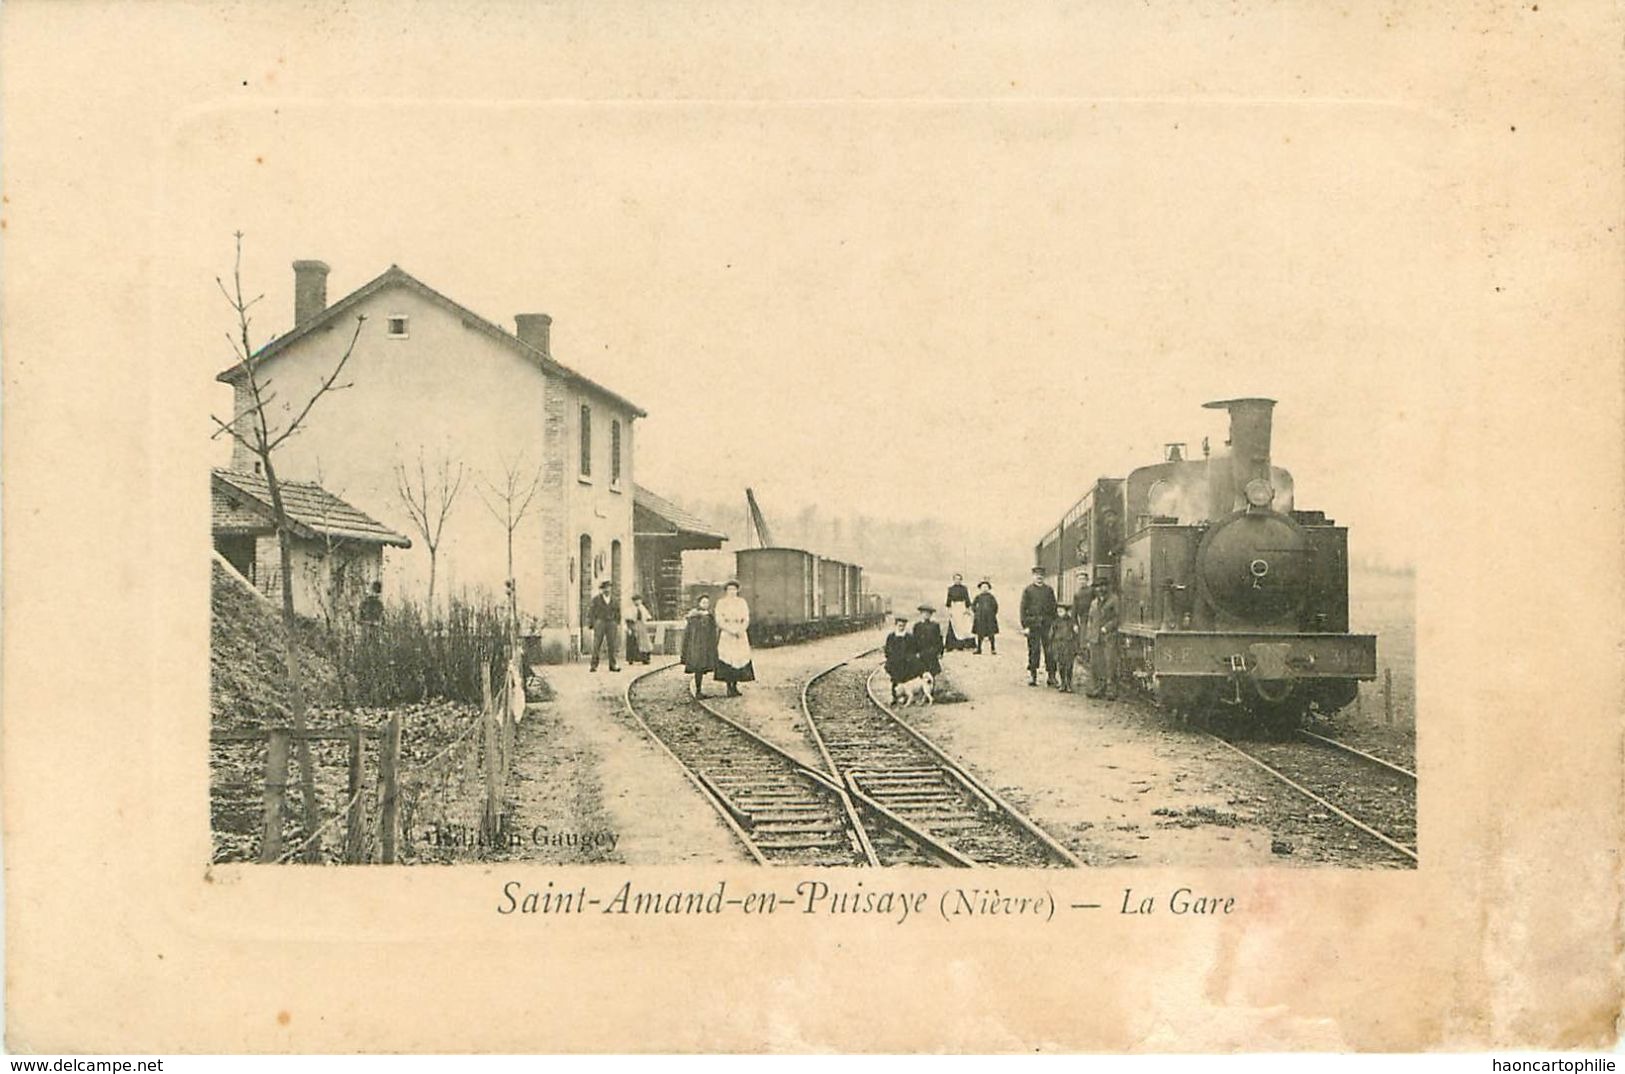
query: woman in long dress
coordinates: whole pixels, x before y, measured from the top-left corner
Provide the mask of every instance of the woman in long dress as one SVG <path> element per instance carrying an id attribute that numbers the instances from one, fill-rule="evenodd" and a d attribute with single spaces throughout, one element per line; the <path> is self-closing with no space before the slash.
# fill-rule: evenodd
<path id="1" fill-rule="evenodd" d="M 974 602 L 974 629 L 976 644 L 976 653 L 980 655 L 984 641 L 990 645 L 992 654 L 996 655 L 996 636 L 998 632 L 998 602 L 993 595 L 990 580 L 984 579 L 979 583 L 977 595 Z"/>
<path id="2" fill-rule="evenodd" d="M 739 582 L 730 580 L 725 585 L 723 594 L 716 603 L 715 618 L 718 632 L 717 647 L 716 679 L 727 684 L 727 696 L 739 696 L 738 683 L 754 681 L 754 675 L 748 631 L 750 616 L 748 604 L 739 594 Z"/>
<path id="3" fill-rule="evenodd" d="M 963 582 L 963 575 L 956 573 L 948 590 L 945 602 L 947 625 L 946 651 L 951 651 L 973 647 L 974 619 L 969 591 Z"/>
<path id="4" fill-rule="evenodd" d="M 627 663 L 650 663 L 653 645 L 653 631 L 650 625 L 652 617 L 641 596 L 635 593 L 632 597 L 633 607 L 626 619 L 627 636 L 625 650 Z"/>
<path id="5" fill-rule="evenodd" d="M 696 607 L 686 614 L 681 656 L 686 672 L 693 675 L 695 696 L 703 698 L 703 679 L 706 674 L 715 672 L 717 663 L 717 628 L 710 605 L 710 597 L 701 594 Z"/>

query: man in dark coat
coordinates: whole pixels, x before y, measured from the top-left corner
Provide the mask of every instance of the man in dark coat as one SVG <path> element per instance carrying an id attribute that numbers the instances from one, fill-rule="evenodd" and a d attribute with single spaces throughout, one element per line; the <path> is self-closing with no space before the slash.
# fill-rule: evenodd
<path id="1" fill-rule="evenodd" d="M 977 654 L 981 654 L 984 641 L 988 644 L 992 654 L 996 655 L 996 636 L 998 632 L 998 603 L 992 592 L 991 582 L 985 578 L 978 584 L 978 593 L 973 603 L 974 627 Z"/>
<path id="2" fill-rule="evenodd" d="M 908 630 L 908 619 L 899 615 L 895 620 L 893 633 L 887 636 L 884 649 L 885 657 L 884 666 L 892 685 L 892 701 L 898 701 L 897 686 L 918 676 L 920 667 L 915 650 L 914 639 Z"/>
<path id="3" fill-rule="evenodd" d="M 1048 684 L 1053 686 L 1057 683 L 1053 659 L 1049 646 L 1049 631 L 1057 615 L 1057 603 L 1054 591 L 1045 580 L 1045 572 L 1043 566 L 1035 566 L 1032 573 L 1034 579 L 1023 592 L 1020 607 L 1020 622 L 1027 635 L 1029 686 L 1035 686 L 1038 667 L 1042 658 Z"/>
<path id="4" fill-rule="evenodd" d="M 1119 607 L 1116 593 L 1108 589 L 1104 591 L 1104 598 L 1101 605 L 1099 644 L 1102 650 L 1103 680 L 1100 687 L 1106 700 L 1116 700 L 1120 655 L 1119 620 Z"/>
<path id="5" fill-rule="evenodd" d="M 698 599 L 696 607 L 687 613 L 682 643 L 681 658 L 686 672 L 693 675 L 695 697 L 705 697 L 702 687 L 704 676 L 709 673 L 714 673 L 717 661 L 717 630 L 710 606 L 710 597 L 702 594 Z"/>
<path id="6" fill-rule="evenodd" d="M 1105 679 L 1105 648 L 1101 641 L 1101 614 L 1105 593 L 1104 583 L 1097 582 L 1085 616 L 1083 636 L 1088 655 L 1089 681 L 1086 693 L 1089 697 L 1100 697 Z"/>
<path id="7" fill-rule="evenodd" d="M 917 657 L 924 670 L 928 670 L 934 675 L 942 675 L 941 658 L 944 648 L 944 643 L 941 627 L 931 618 L 935 610 L 931 605 L 919 605 L 918 610 L 921 614 L 921 620 L 913 627 L 913 638 Z"/>
<path id="8" fill-rule="evenodd" d="M 589 670 L 595 672 L 598 667 L 601 649 L 607 652 L 610 671 L 618 672 L 615 641 L 620 618 L 619 611 L 613 598 L 611 581 L 606 580 L 600 583 L 598 594 L 592 600 L 589 610 L 589 621 L 593 630 L 593 645 Z"/>

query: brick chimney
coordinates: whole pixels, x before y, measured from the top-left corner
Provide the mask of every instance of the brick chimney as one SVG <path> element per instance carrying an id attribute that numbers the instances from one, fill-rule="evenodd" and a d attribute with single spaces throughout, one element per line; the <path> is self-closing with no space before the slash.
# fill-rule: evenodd
<path id="1" fill-rule="evenodd" d="M 293 263 L 295 278 L 295 299 L 294 322 L 296 327 L 322 313 L 327 305 L 326 284 L 329 267 L 326 263 L 315 260 L 298 260 Z"/>
<path id="2" fill-rule="evenodd" d="M 536 349 L 546 356 L 551 357 L 550 346 L 550 327 L 552 319 L 547 313 L 530 313 L 515 315 L 516 335 L 521 341 Z"/>

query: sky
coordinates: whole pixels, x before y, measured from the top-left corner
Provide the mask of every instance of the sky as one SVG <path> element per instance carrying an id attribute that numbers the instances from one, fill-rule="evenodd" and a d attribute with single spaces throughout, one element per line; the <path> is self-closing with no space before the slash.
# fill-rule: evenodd
<path id="1" fill-rule="evenodd" d="M 230 268 L 233 231 L 244 230 L 247 286 L 266 293 L 255 328 L 261 337 L 291 324 L 293 259 L 326 260 L 334 301 L 393 263 L 507 328 L 517 312 L 551 313 L 554 356 L 646 408 L 637 430 L 637 479 L 671 497 L 741 497 L 747 484 L 783 512 L 808 504 L 883 517 L 972 519 L 991 547 L 1031 546 L 1093 479 L 1157 460 L 1164 441 L 1223 444 L 1225 418 L 1201 403 L 1246 394 L 1277 398 L 1275 461 L 1295 471 L 1299 501 L 1351 526 L 1355 556 L 1409 563 L 1403 497 L 1434 443 L 1419 422 L 1415 386 L 1450 327 L 1449 293 L 1482 284 L 1450 256 L 1464 223 L 1437 164 L 1442 134 L 1434 118 L 1380 102 L 1309 108 L 1266 102 L 619 102 L 416 107 L 282 102 L 203 110 L 175 128 L 165 163 L 163 248 L 173 295 L 193 295 L 179 355 L 204 379 L 221 369 L 230 312 L 214 292 L 213 275 Z"/>

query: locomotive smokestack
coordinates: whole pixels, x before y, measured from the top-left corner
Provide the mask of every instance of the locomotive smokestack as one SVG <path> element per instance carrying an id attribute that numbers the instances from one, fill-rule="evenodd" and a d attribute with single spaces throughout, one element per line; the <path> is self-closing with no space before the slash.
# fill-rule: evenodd
<path id="1" fill-rule="evenodd" d="M 1263 398 L 1242 398 L 1205 403 L 1205 408 L 1227 410 L 1230 417 L 1229 447 L 1230 451 L 1230 491 L 1234 510 L 1246 505 L 1246 491 L 1250 482 L 1261 479 L 1267 486 L 1271 479 L 1271 447 L 1272 413 L 1275 400 Z"/>

